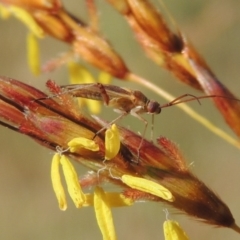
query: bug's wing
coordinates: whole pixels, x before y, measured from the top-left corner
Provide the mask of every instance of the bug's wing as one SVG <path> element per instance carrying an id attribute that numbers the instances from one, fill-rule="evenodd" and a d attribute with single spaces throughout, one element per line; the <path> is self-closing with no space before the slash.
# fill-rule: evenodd
<path id="1" fill-rule="evenodd" d="M 117 86 L 111 85 L 104 85 L 95 83 L 92 83 L 88 84 L 76 84 L 61 86 L 61 89 L 63 89 L 63 93 L 65 92 L 72 95 L 72 96 L 97 100 L 102 101 L 106 98 L 102 95 L 107 94 L 110 102 L 113 99 L 118 98 L 131 99 L 131 90 L 128 90 Z"/>
<path id="2" fill-rule="evenodd" d="M 62 94 L 63 93 L 69 94 L 75 97 L 78 97 L 92 99 L 96 100 L 103 101 L 102 93 L 101 92 L 98 86 L 94 83 L 89 83 L 91 84 L 73 84 L 69 85 L 61 86 L 61 89 L 63 90 Z"/>
<path id="3" fill-rule="evenodd" d="M 117 97 L 129 97 L 131 95 L 132 91 L 130 89 L 126 89 L 118 86 L 112 85 L 104 85 L 104 87 L 106 91 L 110 96 Z"/>

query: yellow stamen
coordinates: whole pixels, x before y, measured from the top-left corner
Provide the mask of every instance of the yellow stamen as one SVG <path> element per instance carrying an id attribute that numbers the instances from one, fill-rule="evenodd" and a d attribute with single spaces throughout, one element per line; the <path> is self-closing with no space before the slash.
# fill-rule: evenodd
<path id="1" fill-rule="evenodd" d="M 174 201 L 174 198 L 171 192 L 167 189 L 161 185 L 157 183 L 150 180 L 144 179 L 139 177 L 135 177 L 128 175 L 123 175 L 122 177 L 122 181 L 127 185 L 132 188 L 135 189 L 152 194 L 170 202 Z"/>
<path id="2" fill-rule="evenodd" d="M 84 101 L 86 104 L 89 110 L 92 114 L 99 114 L 101 111 L 101 103 L 99 101 L 90 99 L 85 99 L 85 101 Z"/>
<path id="3" fill-rule="evenodd" d="M 112 77 L 109 73 L 102 71 L 99 73 L 98 81 L 103 84 L 110 84 Z"/>
<path id="4" fill-rule="evenodd" d="M 189 240 L 188 236 L 186 234 L 176 221 L 166 220 L 163 225 L 165 240 Z"/>
<path id="5" fill-rule="evenodd" d="M 73 201 L 76 207 L 78 208 L 82 207 L 82 206 L 85 201 L 85 196 L 81 189 L 78 179 L 77 173 L 76 172 L 73 166 L 69 160 L 66 156 L 62 155 L 60 159 L 60 163 L 62 164 L 63 171 L 68 189 L 69 194 Z"/>
<path id="6" fill-rule="evenodd" d="M 95 212 L 98 224 L 102 234 L 104 240 L 115 240 L 116 238 L 116 236 L 113 222 L 111 210 L 106 196 L 104 192 L 101 187 L 97 187 L 95 188 L 94 197 L 94 204 Z"/>
<path id="7" fill-rule="evenodd" d="M 9 18 L 11 14 L 8 8 L 7 8 L 0 4 L 0 17 L 3 19 L 8 19 Z"/>
<path id="8" fill-rule="evenodd" d="M 94 204 L 94 195 L 89 193 L 85 194 L 85 201 L 83 205 L 83 207 L 87 207 L 95 205 Z"/>
<path id="9" fill-rule="evenodd" d="M 94 83 L 96 82 L 93 77 L 92 75 L 86 68 L 79 64 L 71 61 L 71 62 L 68 63 L 68 67 L 70 78 L 70 82 L 73 84 L 90 83 Z"/>
<path id="10" fill-rule="evenodd" d="M 92 151 L 99 151 L 99 147 L 98 144 L 95 143 L 95 141 L 85 138 L 81 137 L 77 137 L 79 138 L 75 138 L 68 142 L 68 145 L 70 149 L 70 152 L 77 152 L 80 148 L 84 148 Z"/>
<path id="11" fill-rule="evenodd" d="M 105 160 L 110 160 L 115 157 L 118 153 L 120 148 L 120 137 L 118 129 L 116 125 L 117 124 L 113 124 L 109 129 L 108 128 L 105 134 Z"/>
<path id="12" fill-rule="evenodd" d="M 107 201 L 111 208 L 112 207 L 120 207 L 129 206 L 133 204 L 135 202 L 132 199 L 128 198 L 127 198 L 120 193 L 114 192 L 105 192 L 105 195 L 107 199 Z M 93 206 L 94 202 L 94 195 L 92 194 L 85 194 L 86 199 L 84 205 L 83 205 L 84 207 Z"/>
<path id="13" fill-rule="evenodd" d="M 105 193 L 110 206 L 113 207 L 120 207 L 129 206 L 133 204 L 135 202 L 132 199 L 124 197 L 121 193 L 111 192 L 107 192 L 109 193 Z"/>
<path id="14" fill-rule="evenodd" d="M 92 75 L 86 68 L 79 64 L 75 62 L 69 62 L 68 64 L 68 68 L 70 77 L 70 81 L 72 84 L 91 83 L 97 83 Z M 101 103 L 95 100 L 87 99 L 83 99 L 79 98 L 79 103 L 80 107 L 83 103 L 83 102 L 86 103 L 91 113 L 92 112 L 94 114 L 99 114 L 101 109 Z"/>
<path id="15" fill-rule="evenodd" d="M 60 156 L 57 152 L 53 157 L 52 161 L 51 172 L 51 177 L 53 188 L 57 198 L 59 204 L 59 208 L 64 211 L 65 210 L 67 209 L 67 205 L 65 193 L 61 182 L 60 174 L 59 170 L 60 160 Z"/>
<path id="16" fill-rule="evenodd" d="M 30 32 L 27 37 L 27 41 L 28 57 L 28 62 L 31 70 L 36 76 L 40 74 L 40 66 L 39 55 L 40 55 L 39 51 L 39 47 L 38 42 L 35 36 L 32 32 Z"/>
<path id="17" fill-rule="evenodd" d="M 13 6 L 12 6 L 9 8 L 16 18 L 17 18 L 25 24 L 30 30 L 32 32 L 38 37 L 40 38 L 44 37 L 44 31 L 38 24 L 32 16 L 32 15 L 25 10 L 21 8 Z"/>

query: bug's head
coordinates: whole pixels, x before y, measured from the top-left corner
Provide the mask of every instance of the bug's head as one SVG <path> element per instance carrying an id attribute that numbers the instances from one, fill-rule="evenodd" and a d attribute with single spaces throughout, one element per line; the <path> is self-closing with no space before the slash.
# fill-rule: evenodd
<path id="1" fill-rule="evenodd" d="M 161 111 L 161 107 L 159 103 L 155 101 L 149 101 L 147 105 L 147 109 L 148 113 L 153 114 L 159 114 Z"/>

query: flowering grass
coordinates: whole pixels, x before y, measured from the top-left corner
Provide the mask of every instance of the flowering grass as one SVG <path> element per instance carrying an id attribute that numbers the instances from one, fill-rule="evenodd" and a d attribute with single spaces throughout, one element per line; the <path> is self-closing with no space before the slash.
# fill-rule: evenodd
<path id="1" fill-rule="evenodd" d="M 182 166 L 181 167 L 184 171 L 185 166 L 181 164 L 181 160 L 177 165 L 178 167 Z M 117 176 L 114 174 L 115 172 L 111 169 L 110 173 L 115 177 Z M 168 152 L 173 152 L 171 151 L 173 150 L 169 151 L 169 147 L 166 147 L 165 150 L 167 150 L 168 154 L 170 153 Z M 54 141 L 56 141 L 57 140 L 53 134 L 52 136 L 51 136 Z M 38 116 L 35 116 L 33 114 L 32 119 L 36 119 L 37 121 L 37 118 L 34 118 Z M 73 130 L 69 128 L 70 129 L 66 129 L 66 131 L 70 130 L 70 132 L 73 132 Z M 45 124 L 48 122 L 44 122 L 45 125 L 43 126 L 48 127 L 48 124 Z M 150 168 L 151 172 L 153 170 L 153 175 L 154 174 L 157 174 L 154 171 L 154 169 L 153 169 L 151 170 Z M 131 196 L 135 196 L 133 195 L 131 195 L 131 191 L 127 193 Z M 54 124 L 53 126 L 51 123 L 51 127 L 54 126 L 58 126 Z M 171 153 L 173 157 L 174 156 L 176 156 L 172 153 Z M 133 148 L 131 151 L 135 152 L 134 151 Z M 167 142 L 167 146 L 169 143 L 170 142 Z M 198 68 L 197 71 L 200 71 Z M 209 157 L 212 158 L 212 157 L 213 156 Z M 177 161 L 177 159 L 174 160 Z M 65 107 L 67 107 L 66 105 Z M 63 134 L 62 136 L 64 136 Z M 60 143 L 59 145 L 61 145 Z M 104 165 L 103 167 L 105 167 Z M 93 168 L 93 165 L 92 166 Z"/>

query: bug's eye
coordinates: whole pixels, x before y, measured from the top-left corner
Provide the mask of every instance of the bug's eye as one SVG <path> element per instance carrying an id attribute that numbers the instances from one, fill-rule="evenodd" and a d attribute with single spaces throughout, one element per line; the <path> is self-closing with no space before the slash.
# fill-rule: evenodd
<path id="1" fill-rule="evenodd" d="M 159 103 L 155 101 L 149 101 L 148 106 L 147 104 L 147 109 L 149 113 L 155 114 L 159 114 L 161 112 L 161 108 Z"/>

